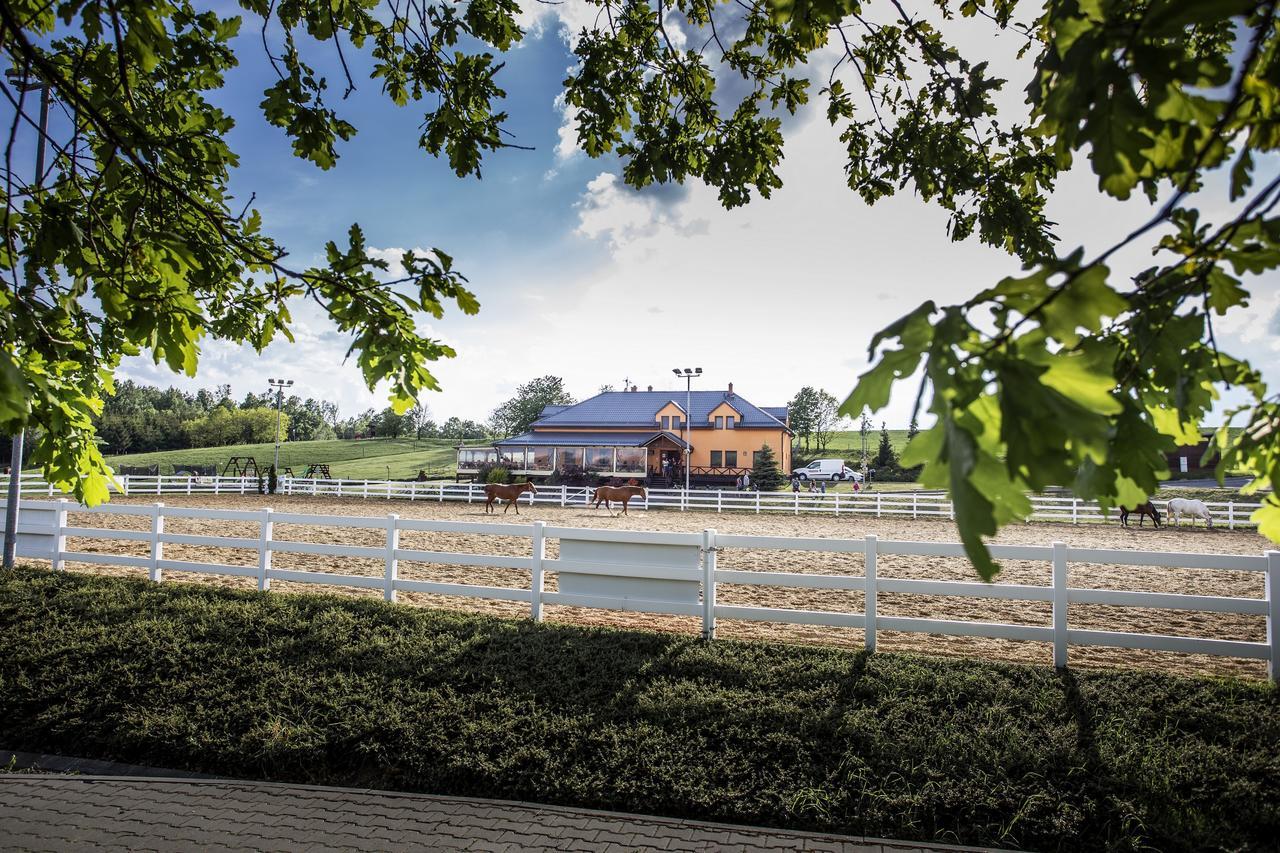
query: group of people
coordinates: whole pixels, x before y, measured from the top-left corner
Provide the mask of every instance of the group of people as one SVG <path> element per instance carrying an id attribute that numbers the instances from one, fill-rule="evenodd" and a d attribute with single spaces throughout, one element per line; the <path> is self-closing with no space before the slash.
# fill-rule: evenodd
<path id="1" fill-rule="evenodd" d="M 807 491 L 811 493 L 818 493 L 825 494 L 827 490 L 827 484 L 825 480 L 809 480 L 807 483 Z M 793 474 L 790 481 L 791 489 L 795 494 L 801 492 L 802 481 L 799 476 Z M 855 480 L 852 485 L 852 488 L 855 493 L 861 490 L 861 485 Z"/>
<path id="2" fill-rule="evenodd" d="M 749 472 L 744 472 L 736 478 L 735 483 L 736 490 L 741 491 L 751 490 L 752 485 Z"/>

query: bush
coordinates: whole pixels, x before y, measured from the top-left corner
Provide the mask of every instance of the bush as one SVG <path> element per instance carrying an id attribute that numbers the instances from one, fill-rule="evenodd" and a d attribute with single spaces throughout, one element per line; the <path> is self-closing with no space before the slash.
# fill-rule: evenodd
<path id="1" fill-rule="evenodd" d="M 278 474 L 275 466 L 273 463 L 268 469 L 267 485 L 268 493 L 272 495 L 276 494 L 278 486 Z"/>
<path id="2" fill-rule="evenodd" d="M 578 627 L 453 613 L 335 595 L 295 595 L 19 569 L 0 578 L 0 709 L 6 748 L 197 771 L 225 776 L 517 800 L 860 835 L 1037 850 L 1272 849 L 1280 833 L 1280 691 L 1265 683 L 1125 671 L 1056 673 L 1052 668 L 760 642 L 705 641 L 666 633 Z"/>
<path id="3" fill-rule="evenodd" d="M 484 483 L 503 484 L 510 482 L 510 472 L 504 467 L 494 466 L 484 473 Z"/>

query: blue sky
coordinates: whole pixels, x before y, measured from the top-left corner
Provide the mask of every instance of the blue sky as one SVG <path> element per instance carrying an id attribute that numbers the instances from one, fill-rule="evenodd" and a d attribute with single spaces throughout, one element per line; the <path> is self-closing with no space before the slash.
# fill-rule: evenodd
<path id="1" fill-rule="evenodd" d="M 671 367 L 702 366 L 707 389 L 729 383 L 757 405 L 782 405 L 802 384 L 821 386 L 843 399 L 866 364 L 866 347 L 873 333 L 926 299 L 955 303 L 1019 270 L 1015 259 L 972 241 L 956 244 L 946 238 L 944 213 L 906 193 L 869 208 L 843 185 L 841 144 L 815 110 L 788 123 L 782 191 L 729 212 L 700 184 L 636 192 L 622 185 L 614 158 L 591 160 L 565 143 L 573 131 L 555 98 L 572 60 L 562 20 L 579 27 L 590 8 L 572 1 L 561 6 L 539 6 L 525 43 L 508 55 L 500 76 L 515 142 L 535 151 L 509 150 L 486 156 L 482 179 L 462 178 L 417 147 L 423 106 L 394 107 L 367 77 L 367 59 L 348 50 L 359 90 L 345 101 L 332 48 L 309 47 L 306 58 L 329 78 L 332 105 L 360 131 L 327 173 L 293 157 L 284 134 L 263 121 L 258 104 L 272 76 L 255 29 L 248 27 L 236 47 L 241 64 L 218 97 L 238 123 L 230 138 L 242 161 L 232 186 L 242 201 L 255 192 L 269 232 L 291 250 L 297 268 L 314 262 L 327 239 L 343 240 L 351 222 L 360 222 L 370 243 L 392 258 L 405 249 L 438 247 L 452 254 L 482 303 L 478 318 L 454 312 L 423 327 L 457 348 L 460 357 L 437 365 L 444 392 L 423 396 L 438 420 L 454 415 L 482 419 L 521 383 L 541 374 L 561 375 L 579 399 L 628 378 L 641 387 L 676 388 Z M 293 377 L 302 395 L 333 398 L 345 415 L 385 404 L 385 395 L 367 390 L 354 366 L 342 362 L 348 344 L 313 306 L 296 306 L 298 344 L 275 343 L 260 355 L 248 348 L 208 342 L 196 380 L 180 378 L 142 358 L 129 360 L 120 372 L 141 381 L 190 387 L 230 382 L 237 396 L 262 389 L 268 376 Z M 1099 196 L 1093 176 L 1083 167 L 1065 177 L 1049 205 L 1065 251 L 1082 244 L 1095 251 L 1151 214 L 1144 200 L 1123 204 Z M 1218 323 L 1220 344 L 1256 360 L 1273 383 L 1280 380 L 1280 286 L 1275 277 L 1251 280 L 1255 306 Z M 1016 38 L 996 39 L 984 24 L 956 22 L 962 43 L 1009 70 L 1008 103 L 1022 101 Z M 881 418 L 905 427 L 916 387 L 903 385 Z M 1127 276 L 1152 263 L 1141 246 L 1116 257 L 1115 276 Z M 824 74 L 830 57 L 817 57 Z"/>

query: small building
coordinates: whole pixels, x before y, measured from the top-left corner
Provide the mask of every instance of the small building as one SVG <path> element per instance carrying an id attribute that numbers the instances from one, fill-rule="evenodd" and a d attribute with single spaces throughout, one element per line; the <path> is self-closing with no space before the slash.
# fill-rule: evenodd
<path id="1" fill-rule="evenodd" d="M 1205 458 L 1212 444 L 1213 433 L 1202 433 L 1199 444 L 1180 446 L 1165 455 L 1170 472 L 1175 476 L 1182 474 L 1197 474 L 1212 475 L 1217 457 L 1207 460 Z"/>
<path id="2" fill-rule="evenodd" d="M 789 471 L 791 435 L 785 407 L 758 407 L 735 393 L 731 383 L 727 390 L 679 392 L 630 389 L 622 392 L 604 392 L 573 406 L 548 406 L 527 432 L 486 445 L 458 448 L 458 478 L 474 477 L 484 463 L 502 465 L 515 476 L 570 481 L 590 478 L 636 480 L 658 487 L 684 483 L 686 455 L 691 485 L 730 485 L 740 475 L 750 471 L 765 444 L 772 449 L 781 471 Z"/>

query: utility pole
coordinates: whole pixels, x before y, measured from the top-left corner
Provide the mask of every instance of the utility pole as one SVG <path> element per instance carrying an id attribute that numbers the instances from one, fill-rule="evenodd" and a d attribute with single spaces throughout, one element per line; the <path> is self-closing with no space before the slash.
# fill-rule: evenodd
<path id="1" fill-rule="evenodd" d="M 684 428 L 682 435 L 685 441 L 684 455 L 685 461 L 685 491 L 688 492 L 690 488 L 690 466 L 691 444 L 689 440 L 691 436 L 691 426 L 690 419 L 692 415 L 691 404 L 691 383 L 693 378 L 702 376 L 702 367 L 692 369 L 688 368 L 678 369 L 673 369 L 673 373 L 679 377 L 683 376 L 686 380 L 687 386 Z"/>
<path id="2" fill-rule="evenodd" d="M 21 475 L 24 451 L 24 429 L 12 437 L 11 450 L 10 477 L 7 494 L 6 517 L 2 562 L 5 569 L 13 569 L 16 557 L 17 530 L 21 484 Z M 50 95 L 50 88 L 45 82 L 27 78 L 26 74 L 15 69 L 10 69 L 5 73 L 11 84 L 21 92 L 40 91 L 40 107 L 36 154 L 36 170 L 33 183 L 33 193 L 38 193 L 41 187 L 45 168 L 45 138 L 47 130 Z"/>
<path id="3" fill-rule="evenodd" d="M 283 391 L 294 384 L 292 380 L 268 378 L 269 387 L 276 390 L 277 398 L 277 421 L 275 433 L 275 443 L 273 467 L 279 477 L 279 459 L 281 416 Z"/>

